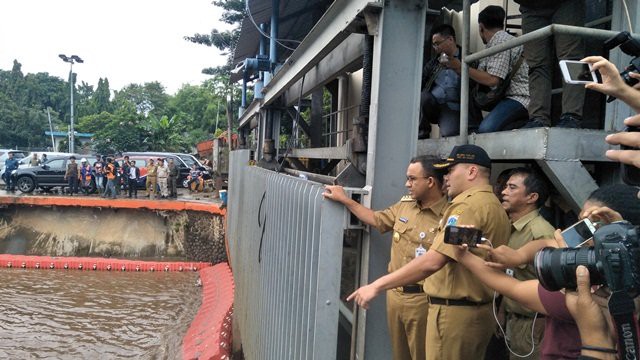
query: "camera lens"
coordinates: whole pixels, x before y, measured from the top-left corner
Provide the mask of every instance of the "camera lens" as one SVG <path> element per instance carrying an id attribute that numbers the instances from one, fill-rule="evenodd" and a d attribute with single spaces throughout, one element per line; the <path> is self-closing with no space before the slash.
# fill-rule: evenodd
<path id="1" fill-rule="evenodd" d="M 588 268 L 592 285 L 596 285 L 603 284 L 603 280 L 596 258 L 594 249 L 592 247 L 576 248 L 567 248 L 557 249 L 548 247 L 539 251 L 536 255 L 534 261 L 534 265 L 537 277 L 544 288 L 550 291 L 557 291 L 564 288 L 572 289 L 576 289 L 576 270 L 577 266 L 582 265 Z"/>

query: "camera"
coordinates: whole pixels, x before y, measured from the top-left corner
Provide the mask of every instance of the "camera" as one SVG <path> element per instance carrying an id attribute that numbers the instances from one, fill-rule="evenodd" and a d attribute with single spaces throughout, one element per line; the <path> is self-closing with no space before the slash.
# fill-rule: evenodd
<path id="1" fill-rule="evenodd" d="M 632 37 L 629 32 L 624 31 L 605 41 L 604 44 L 605 50 L 609 51 L 619 46 L 624 53 L 635 58 L 630 61 L 630 63 L 620 75 L 627 85 L 632 86 L 636 84 L 639 81 L 629 76 L 630 72 L 640 72 L 640 42 Z"/>
<path id="2" fill-rule="evenodd" d="M 612 292 L 624 291 L 634 298 L 640 293 L 640 241 L 637 227 L 625 221 L 621 221 L 601 227 L 594 233 L 594 246 L 590 247 L 557 249 L 553 248 L 544 248 L 537 253 L 534 260 L 534 267 L 538 278 L 543 287 L 551 291 L 556 291 L 564 288 L 571 289 L 576 289 L 576 267 L 582 265 L 588 268 L 592 285 L 607 285 Z"/>

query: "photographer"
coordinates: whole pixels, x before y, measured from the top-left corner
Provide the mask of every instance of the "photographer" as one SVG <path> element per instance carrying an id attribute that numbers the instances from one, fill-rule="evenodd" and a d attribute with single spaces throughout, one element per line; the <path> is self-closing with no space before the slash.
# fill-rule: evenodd
<path id="1" fill-rule="evenodd" d="M 605 360 L 617 358 L 615 353 L 601 351 L 604 349 L 615 349 L 615 341 L 611 335 L 612 332 L 608 325 L 607 314 L 602 312 L 602 306 L 598 304 L 591 292 L 591 288 L 589 272 L 586 267 L 581 265 L 576 268 L 576 277 L 577 291 L 573 292 L 566 292 L 565 297 L 566 305 L 569 311 L 575 320 L 578 328 L 582 344 L 581 355 L 581 359 L 600 359 Z"/>

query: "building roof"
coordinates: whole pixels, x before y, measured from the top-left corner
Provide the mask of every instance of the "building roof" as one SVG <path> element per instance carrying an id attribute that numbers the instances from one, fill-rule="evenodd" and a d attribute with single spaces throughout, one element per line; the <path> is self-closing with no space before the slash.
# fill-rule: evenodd
<path id="1" fill-rule="evenodd" d="M 65 137 L 69 136 L 68 132 L 58 131 L 53 131 L 53 133 L 49 131 L 45 131 L 45 135 L 47 136 L 51 136 L 53 134 L 54 137 Z M 75 137 L 84 138 L 91 138 L 95 135 L 92 133 L 83 133 L 75 132 Z"/>
<path id="2" fill-rule="evenodd" d="M 302 41 L 331 4 L 333 0 L 280 0 L 280 9 L 279 39 Z M 259 54 L 259 47 L 260 33 L 247 15 L 243 21 L 239 40 L 234 51 L 234 66 L 247 58 L 252 58 Z M 256 24 L 267 23 L 265 33 L 270 34 L 269 27 L 272 9 L 272 0 L 248 0 L 250 12 Z M 278 61 L 283 62 L 293 51 L 278 45 Z M 295 49 L 297 42 L 280 41 L 289 48 Z M 269 47 L 267 38 L 267 53 Z"/>

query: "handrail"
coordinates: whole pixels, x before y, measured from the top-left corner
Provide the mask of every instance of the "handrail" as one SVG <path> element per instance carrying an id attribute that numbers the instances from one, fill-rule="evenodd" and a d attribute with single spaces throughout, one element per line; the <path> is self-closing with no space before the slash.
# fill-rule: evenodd
<path id="1" fill-rule="evenodd" d="M 541 39 L 553 35 L 562 34 L 593 38 L 604 40 L 618 34 L 620 32 L 609 30 L 597 29 L 574 26 L 557 24 L 553 24 L 520 36 L 490 48 L 479 51 L 473 54 L 466 56 L 464 60 L 468 64 L 481 59 L 510 49 L 524 44 L 528 42 Z M 640 40 L 640 37 L 634 36 L 636 39 Z"/>
<path id="2" fill-rule="evenodd" d="M 468 143 L 468 121 L 469 97 L 469 87 L 470 85 L 468 76 L 469 68 L 469 64 L 479 60 L 499 53 L 524 44 L 528 42 L 559 34 L 570 35 L 605 40 L 619 33 L 618 31 L 588 28 L 576 26 L 557 24 L 552 24 L 542 28 L 509 40 L 505 42 L 487 49 L 484 49 L 473 54 L 469 54 L 470 21 L 470 0 L 463 0 L 463 20 L 464 28 L 462 42 L 461 88 L 460 103 L 461 107 L 460 116 L 460 141 L 463 143 Z M 632 37 L 640 41 L 640 36 L 632 33 Z"/>

